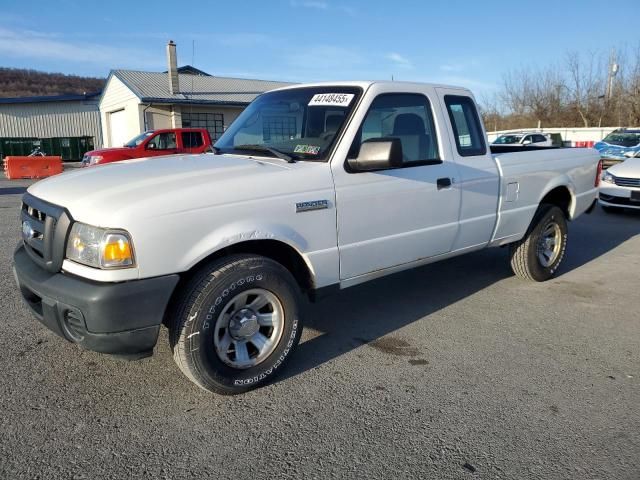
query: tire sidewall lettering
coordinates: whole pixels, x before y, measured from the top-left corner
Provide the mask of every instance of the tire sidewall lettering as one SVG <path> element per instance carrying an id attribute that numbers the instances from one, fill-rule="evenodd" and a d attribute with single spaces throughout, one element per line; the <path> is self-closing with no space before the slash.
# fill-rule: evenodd
<path id="1" fill-rule="evenodd" d="M 275 372 L 288 356 L 295 341 L 297 334 L 299 320 L 296 317 L 293 321 L 293 327 L 287 343 L 286 347 L 280 355 L 275 363 L 264 371 L 245 379 L 238 379 L 234 380 L 234 386 L 242 386 L 251 385 L 259 381 L 262 381 L 266 379 Z"/>

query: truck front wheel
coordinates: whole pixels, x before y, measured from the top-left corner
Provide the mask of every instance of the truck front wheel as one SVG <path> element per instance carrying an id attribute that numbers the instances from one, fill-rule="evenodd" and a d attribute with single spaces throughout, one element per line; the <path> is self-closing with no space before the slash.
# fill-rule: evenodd
<path id="1" fill-rule="evenodd" d="M 281 370 L 299 342 L 302 326 L 299 314 L 299 288 L 291 273 L 280 264 L 266 257 L 249 255 L 234 255 L 217 261 L 204 268 L 190 280 L 182 290 L 173 310 L 173 323 L 170 329 L 170 338 L 174 359 L 179 367 L 189 379 L 205 390 L 222 394 L 238 394 L 257 387 L 267 382 Z"/>
<path id="2" fill-rule="evenodd" d="M 545 281 L 552 277 L 557 270 L 565 255 L 567 240 L 567 225 L 564 213 L 559 207 L 553 205 L 541 204 L 525 237 L 520 241 L 510 245 L 511 266 L 514 273 L 521 278 L 536 281 Z"/>

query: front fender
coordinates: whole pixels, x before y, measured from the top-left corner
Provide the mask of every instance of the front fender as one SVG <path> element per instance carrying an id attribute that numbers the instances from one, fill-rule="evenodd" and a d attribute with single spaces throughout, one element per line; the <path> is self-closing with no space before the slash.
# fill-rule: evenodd
<path id="1" fill-rule="evenodd" d="M 221 250 L 246 241 L 272 240 L 280 242 L 294 249 L 304 260 L 311 273 L 315 276 L 313 265 L 306 253 L 309 249 L 308 242 L 303 235 L 286 225 L 266 222 L 262 223 L 237 222 L 225 225 L 213 230 L 185 251 L 180 263 L 190 269 L 204 259 Z"/>

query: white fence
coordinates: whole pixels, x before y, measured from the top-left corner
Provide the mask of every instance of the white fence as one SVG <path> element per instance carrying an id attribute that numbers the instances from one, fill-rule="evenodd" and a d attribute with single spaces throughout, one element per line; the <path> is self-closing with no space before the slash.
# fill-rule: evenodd
<path id="1" fill-rule="evenodd" d="M 593 144 L 601 140 L 607 135 L 618 127 L 589 127 L 587 128 L 552 128 L 530 129 L 517 129 L 487 132 L 488 142 L 493 142 L 497 137 L 503 134 L 523 132 L 558 133 L 561 135 L 565 146 L 593 147 Z"/>

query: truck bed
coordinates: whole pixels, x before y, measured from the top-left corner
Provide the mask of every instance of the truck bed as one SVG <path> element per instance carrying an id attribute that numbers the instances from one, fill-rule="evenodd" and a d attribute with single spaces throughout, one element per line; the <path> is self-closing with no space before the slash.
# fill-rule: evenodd
<path id="1" fill-rule="evenodd" d="M 540 202 L 543 192 L 549 192 L 558 186 L 565 185 L 573 198 L 567 212 L 570 220 L 587 210 L 593 201 L 596 188 L 594 184 L 599 160 L 599 155 L 593 149 L 549 147 L 500 147 L 491 147 L 494 159 L 501 173 L 501 180 L 497 222 L 491 245 L 501 245 L 516 241 L 523 237 Z"/>

